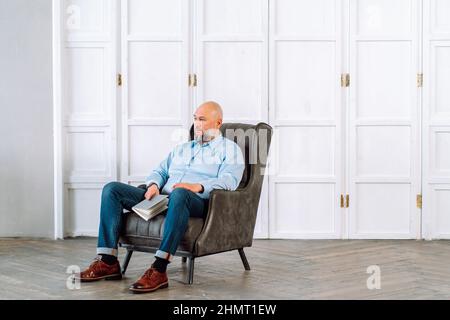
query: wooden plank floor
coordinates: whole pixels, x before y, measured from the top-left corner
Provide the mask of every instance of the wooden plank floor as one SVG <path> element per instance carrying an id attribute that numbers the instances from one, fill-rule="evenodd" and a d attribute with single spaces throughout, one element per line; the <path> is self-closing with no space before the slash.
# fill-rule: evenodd
<path id="1" fill-rule="evenodd" d="M 229 252 L 196 259 L 195 266 L 194 285 L 184 285 L 187 268 L 177 256 L 168 267 L 169 288 L 142 295 L 130 294 L 127 288 L 142 274 L 153 260 L 153 254 L 135 252 L 129 266 L 126 277 L 121 281 L 102 281 L 88 284 L 82 283 L 79 290 L 69 290 L 66 286 L 66 268 L 70 265 L 77 265 L 84 269 L 95 255 L 96 238 L 77 238 L 60 241 L 28 239 L 0 239 L 0 299 L 450 299 L 450 241 L 380 240 L 254 240 L 253 247 L 245 249 L 252 270 L 245 272 L 237 251 Z M 370 265 L 379 265 L 381 273 L 381 289 L 368 290 L 366 283 L 370 274 L 365 272 Z M 120 261 L 123 261 L 124 250 L 120 250 Z"/>

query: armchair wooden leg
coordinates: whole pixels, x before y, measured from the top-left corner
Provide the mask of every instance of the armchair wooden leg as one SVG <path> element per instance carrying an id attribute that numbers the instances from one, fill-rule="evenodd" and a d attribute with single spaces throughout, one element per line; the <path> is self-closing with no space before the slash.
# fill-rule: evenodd
<path id="1" fill-rule="evenodd" d="M 127 268 L 133 252 L 133 250 L 127 249 L 127 251 L 125 259 L 123 265 L 122 274 L 125 274 Z"/>
<path id="2" fill-rule="evenodd" d="M 182 257 L 182 263 L 186 263 L 187 259 L 187 257 Z"/>
<path id="3" fill-rule="evenodd" d="M 188 277 L 188 281 L 187 281 L 190 286 L 193 282 L 194 270 L 194 262 L 195 258 L 194 257 L 190 257 L 189 260 L 188 273 L 189 271 Z"/>
<path id="4" fill-rule="evenodd" d="M 245 269 L 246 270 L 250 270 L 250 267 L 244 252 L 243 248 L 239 248 L 241 249 L 238 249 L 239 254 Z"/>

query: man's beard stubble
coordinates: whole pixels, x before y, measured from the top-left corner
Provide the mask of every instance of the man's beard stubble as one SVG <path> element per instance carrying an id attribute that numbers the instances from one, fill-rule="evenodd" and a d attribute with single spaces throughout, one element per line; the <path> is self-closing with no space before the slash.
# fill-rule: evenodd
<path id="1" fill-rule="evenodd" d="M 203 131 L 201 135 L 194 135 L 196 141 L 199 142 L 204 143 L 208 142 L 212 140 L 219 135 L 220 131 L 219 129 L 208 129 L 204 131 Z"/>

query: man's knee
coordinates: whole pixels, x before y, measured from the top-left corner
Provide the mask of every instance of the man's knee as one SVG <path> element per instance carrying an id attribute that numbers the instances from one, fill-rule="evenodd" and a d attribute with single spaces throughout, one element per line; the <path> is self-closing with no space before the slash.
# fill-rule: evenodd
<path id="1" fill-rule="evenodd" d="M 184 188 L 177 188 L 173 189 L 169 196 L 169 200 L 174 201 L 180 201 L 185 200 L 185 199 L 190 197 L 192 193 L 192 192 Z"/>
<path id="2" fill-rule="evenodd" d="M 120 186 L 121 182 L 117 182 L 113 181 L 115 182 L 110 182 L 106 184 L 103 188 L 102 193 L 102 197 L 110 197 L 114 195 L 117 190 Z"/>

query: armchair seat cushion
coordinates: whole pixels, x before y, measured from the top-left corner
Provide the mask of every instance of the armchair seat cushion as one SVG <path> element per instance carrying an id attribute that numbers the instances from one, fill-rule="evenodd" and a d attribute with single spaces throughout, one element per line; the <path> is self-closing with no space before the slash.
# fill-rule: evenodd
<path id="1" fill-rule="evenodd" d="M 167 211 L 147 221 L 146 221 L 133 212 L 124 213 L 124 218 L 125 220 L 123 224 L 124 228 L 121 233 L 120 239 L 120 243 L 125 244 L 131 244 L 135 246 L 152 247 L 158 248 L 162 240 L 166 214 Z M 192 252 L 194 251 L 194 245 L 204 225 L 204 219 L 200 218 L 190 217 L 186 231 L 179 245 L 177 250 Z"/>

